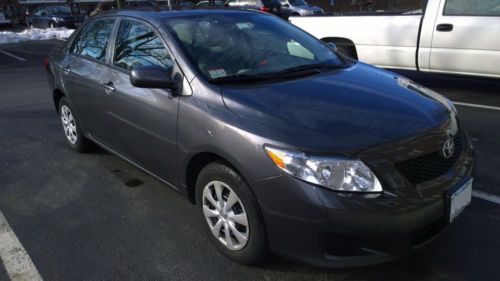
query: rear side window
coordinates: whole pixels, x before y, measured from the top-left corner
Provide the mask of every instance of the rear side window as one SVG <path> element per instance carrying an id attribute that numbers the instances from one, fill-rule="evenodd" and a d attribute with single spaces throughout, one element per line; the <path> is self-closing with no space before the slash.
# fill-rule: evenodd
<path id="1" fill-rule="evenodd" d="M 114 65 L 131 71 L 134 67 L 139 66 L 155 65 L 167 68 L 171 67 L 173 64 L 172 60 L 164 46 L 161 39 L 157 35 L 150 27 L 135 21 L 123 20 L 120 24 L 120 26 L 116 40 L 113 62 Z"/>
<path id="2" fill-rule="evenodd" d="M 104 20 L 99 20 L 89 23 L 82 31 L 79 35 L 74 44 L 71 52 L 76 54 L 94 59 L 101 61 L 104 61 L 106 56 L 106 51 L 112 30 L 113 30 L 114 20 L 112 19 L 106 19 Z"/>
<path id="3" fill-rule="evenodd" d="M 457 15 L 480 16 L 500 16 L 500 0 L 447 0 L 445 5 L 444 12 L 445 15 Z"/>

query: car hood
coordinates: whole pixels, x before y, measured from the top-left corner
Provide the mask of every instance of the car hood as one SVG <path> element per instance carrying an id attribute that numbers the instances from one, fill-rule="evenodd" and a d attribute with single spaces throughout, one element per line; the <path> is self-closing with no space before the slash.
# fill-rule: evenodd
<path id="1" fill-rule="evenodd" d="M 440 96 L 396 74 L 358 62 L 354 65 L 345 69 L 289 81 L 242 87 L 224 86 L 221 91 L 227 108 L 241 117 L 261 124 L 264 128 L 281 137 L 281 141 L 287 141 L 305 151 L 318 151 L 328 153 L 355 153 L 361 150 L 381 144 L 408 138 L 438 126 L 450 118 L 450 109 L 431 96 Z"/>

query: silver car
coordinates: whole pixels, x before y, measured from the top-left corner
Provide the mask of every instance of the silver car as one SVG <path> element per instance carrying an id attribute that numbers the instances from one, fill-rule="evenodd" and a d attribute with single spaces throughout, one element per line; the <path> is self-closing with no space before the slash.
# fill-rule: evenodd
<path id="1" fill-rule="evenodd" d="M 283 10 L 288 12 L 289 15 L 294 16 L 304 16 L 317 15 L 321 15 L 324 13 L 323 9 L 317 6 L 312 5 L 308 3 L 304 0 L 280 0 L 282 7 Z"/>

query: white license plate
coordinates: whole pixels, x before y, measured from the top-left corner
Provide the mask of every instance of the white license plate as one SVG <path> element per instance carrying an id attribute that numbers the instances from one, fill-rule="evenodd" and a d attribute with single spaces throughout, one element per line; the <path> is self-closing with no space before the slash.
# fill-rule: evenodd
<path id="1" fill-rule="evenodd" d="M 451 195 L 450 206 L 450 224 L 464 209 L 464 208 L 470 204 L 472 195 L 472 186 L 473 180 L 471 179 L 454 193 Z"/>

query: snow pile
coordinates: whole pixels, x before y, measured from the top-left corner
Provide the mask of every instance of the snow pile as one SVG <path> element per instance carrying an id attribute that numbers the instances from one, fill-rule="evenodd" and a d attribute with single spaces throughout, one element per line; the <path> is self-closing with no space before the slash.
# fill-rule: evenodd
<path id="1" fill-rule="evenodd" d="M 63 28 L 41 29 L 34 28 L 32 29 L 27 29 L 21 32 L 0 31 L 0 44 L 11 43 L 15 43 L 23 41 L 39 40 L 56 39 L 66 39 L 71 35 L 74 30 L 70 29 Z"/>

